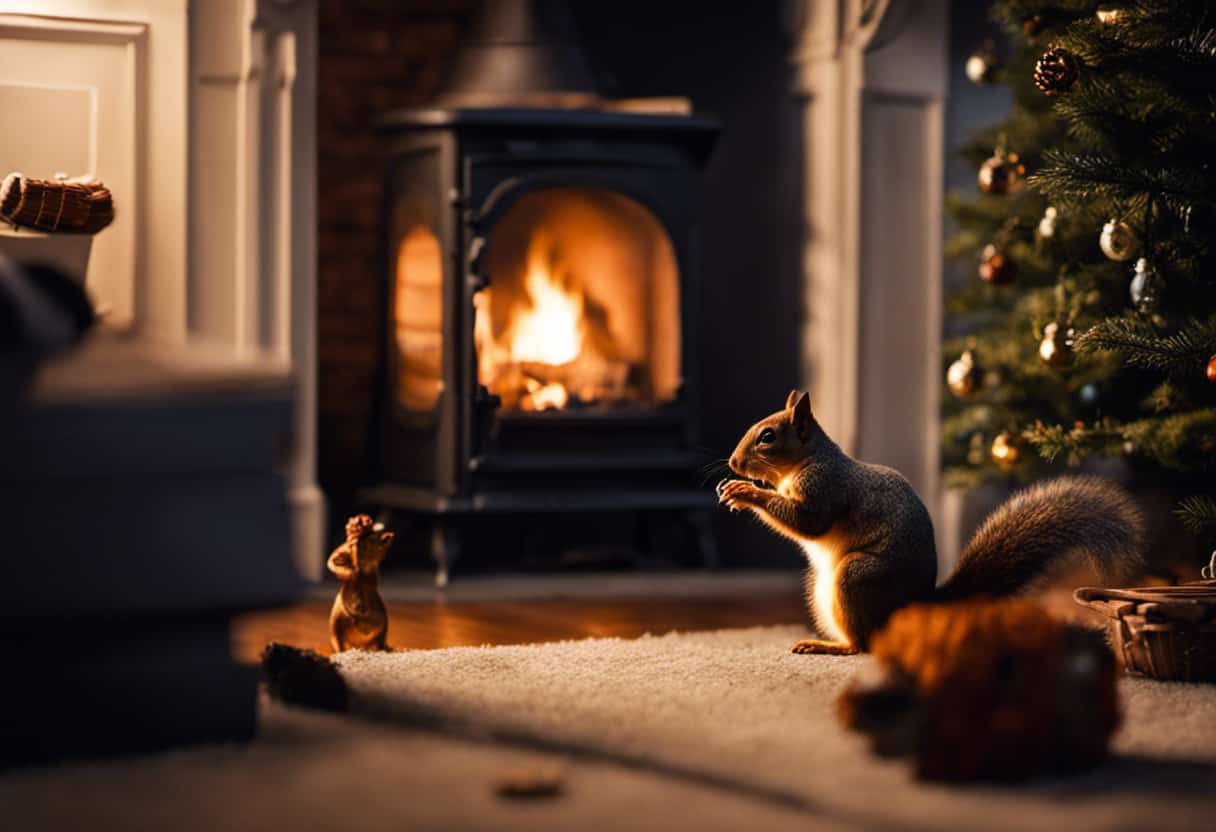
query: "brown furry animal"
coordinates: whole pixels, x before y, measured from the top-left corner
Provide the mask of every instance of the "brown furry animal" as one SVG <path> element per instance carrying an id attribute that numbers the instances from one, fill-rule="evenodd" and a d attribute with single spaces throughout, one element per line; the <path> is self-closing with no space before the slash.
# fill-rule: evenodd
<path id="1" fill-rule="evenodd" d="M 1038 484 L 1013 496 L 990 516 L 966 547 L 954 572 L 938 587 L 934 528 L 928 511 L 908 481 L 894 469 L 855 460 L 831 440 L 813 416 L 807 393 L 792 391 L 785 408 L 757 422 L 744 434 L 728 463 L 737 479 L 723 481 L 718 486 L 719 502 L 732 511 L 746 511 L 798 545 L 808 559 L 807 604 L 822 638 L 797 642 L 791 649 L 797 653 L 851 654 L 867 650 L 871 635 L 881 629 L 893 612 L 912 603 L 1013 595 L 1084 557 L 1109 581 L 1125 581 L 1141 567 L 1144 523 L 1134 502 L 1114 483 L 1091 477 L 1071 477 Z"/>
<path id="2" fill-rule="evenodd" d="M 366 515 L 358 515 L 349 519 L 346 525 L 346 541 L 331 554 L 326 566 L 341 580 L 342 584 L 331 611 L 330 622 L 331 644 L 336 653 L 351 649 L 385 650 L 388 625 L 387 612 L 378 591 L 378 568 L 394 538 L 393 533 L 384 531 Z"/>
<path id="3" fill-rule="evenodd" d="M 918 777 L 936 780 L 1019 779 L 1047 771 L 1076 770 L 1099 763 L 1119 722 L 1114 658 L 1099 635 L 1052 619 L 1037 603 L 1018 600 L 910 606 L 896 612 L 872 641 L 875 669 L 854 682 L 839 701 L 839 713 L 844 724 L 871 737 L 876 752 L 885 756 L 913 756 Z"/>

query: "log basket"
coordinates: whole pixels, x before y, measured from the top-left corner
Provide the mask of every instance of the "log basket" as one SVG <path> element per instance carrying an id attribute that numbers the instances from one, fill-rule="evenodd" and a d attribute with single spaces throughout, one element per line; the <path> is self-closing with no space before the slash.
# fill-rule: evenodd
<path id="1" fill-rule="evenodd" d="M 1092 587 L 1078 589 L 1073 595 L 1077 602 L 1107 617 L 1108 639 L 1125 668 L 1157 679 L 1196 682 L 1216 682 L 1216 580 L 1207 580 L 1175 586 L 1116 589 Z"/>

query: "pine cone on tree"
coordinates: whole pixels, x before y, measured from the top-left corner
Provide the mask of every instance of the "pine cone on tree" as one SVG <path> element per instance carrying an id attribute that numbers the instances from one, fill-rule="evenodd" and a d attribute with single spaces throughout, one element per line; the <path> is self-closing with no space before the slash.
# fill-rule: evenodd
<path id="1" fill-rule="evenodd" d="M 1064 49 L 1057 47 L 1049 50 L 1040 57 L 1036 64 L 1033 78 L 1036 86 L 1048 96 L 1054 96 L 1069 89 L 1079 77 L 1080 67 L 1078 59 L 1071 53 Z"/>

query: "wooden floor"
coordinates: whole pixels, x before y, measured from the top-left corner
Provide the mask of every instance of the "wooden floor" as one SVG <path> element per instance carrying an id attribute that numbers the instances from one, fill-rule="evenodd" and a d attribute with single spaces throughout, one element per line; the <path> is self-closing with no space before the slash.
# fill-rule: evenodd
<path id="1" fill-rule="evenodd" d="M 756 594 L 743 597 L 682 599 L 505 601 L 501 602 L 452 602 L 438 601 L 389 604 L 389 644 L 396 648 L 427 649 L 466 645 L 531 643 L 593 637 L 635 638 L 649 632 L 656 634 L 677 630 L 702 630 L 805 622 L 806 614 L 801 600 L 788 593 L 770 595 Z M 254 663 L 267 643 L 273 640 L 329 653 L 328 619 L 330 603 L 310 600 L 290 607 L 244 615 L 234 623 L 234 650 L 240 660 Z"/>

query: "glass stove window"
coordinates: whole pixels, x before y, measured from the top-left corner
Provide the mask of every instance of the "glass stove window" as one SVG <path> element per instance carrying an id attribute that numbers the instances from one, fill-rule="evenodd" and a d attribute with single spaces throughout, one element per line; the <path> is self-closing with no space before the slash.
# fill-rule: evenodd
<path id="1" fill-rule="evenodd" d="M 397 354 L 396 392 L 399 404 L 408 411 L 427 412 L 435 410 L 443 385 L 442 372 L 443 358 L 442 256 L 440 242 L 429 227 L 420 225 L 412 228 L 400 238 L 396 255 L 394 293 L 394 337 Z"/>
<path id="2" fill-rule="evenodd" d="M 502 399 L 504 409 L 531 411 L 609 406 L 652 405 L 674 400 L 680 384 L 680 331 L 678 267 L 670 240 L 658 219 L 637 201 L 610 189 L 548 188 L 522 196 L 490 230 L 483 263 L 491 285 L 474 296 L 476 315 L 474 331 L 480 383 Z"/>

